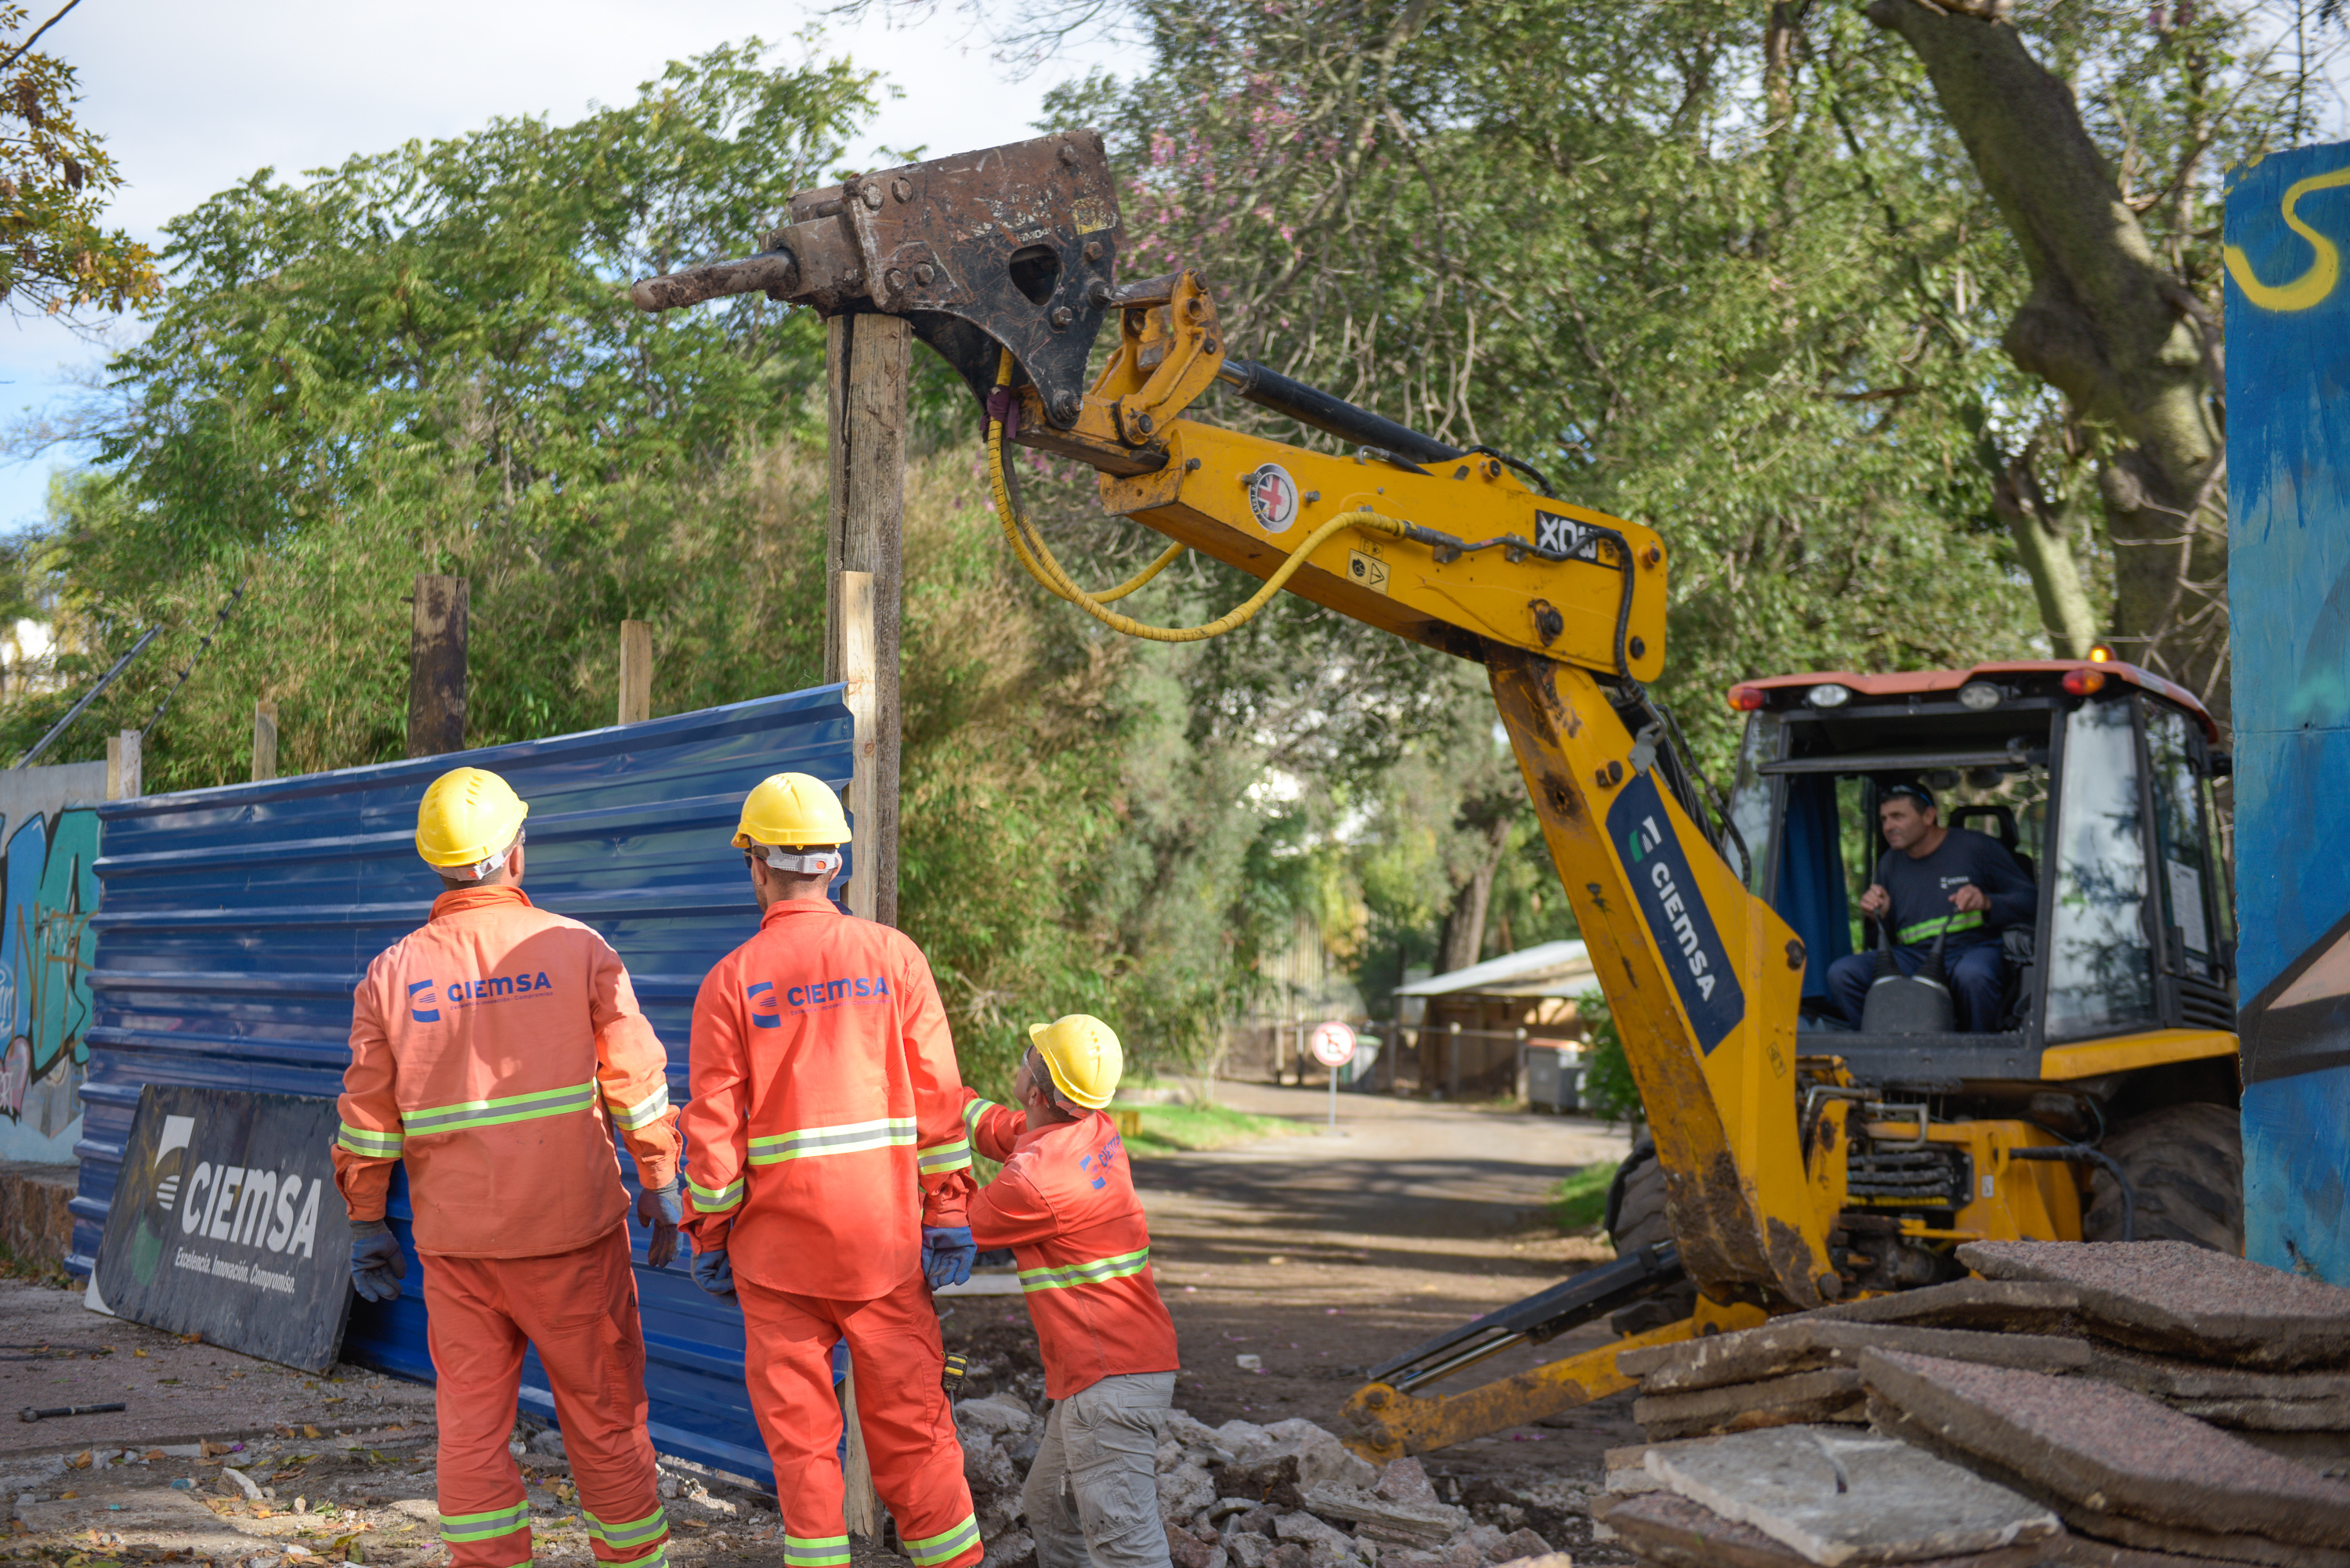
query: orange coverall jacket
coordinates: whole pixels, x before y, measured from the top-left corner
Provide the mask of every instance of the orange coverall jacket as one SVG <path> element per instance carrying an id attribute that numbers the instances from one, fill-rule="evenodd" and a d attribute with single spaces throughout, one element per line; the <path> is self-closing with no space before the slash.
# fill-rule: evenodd
<path id="1" fill-rule="evenodd" d="M 972 1199 L 969 1224 L 981 1249 L 1012 1248 L 1045 1364 L 1047 1397 L 1064 1400 L 1109 1376 L 1179 1371 L 1177 1334 L 1150 1269 L 1148 1223 L 1131 1179 L 1130 1163 L 1111 1118 L 1101 1113 L 1030 1131 L 1024 1113 L 972 1096 L 962 1109 L 972 1143 L 980 1153 L 1003 1162 L 1003 1170 Z"/>
<path id="2" fill-rule="evenodd" d="M 691 1101 L 683 1115 L 690 1202 L 686 1226 L 696 1251 L 728 1250 L 735 1273 L 770 1290 L 838 1301 L 873 1301 L 902 1284 L 920 1266 L 920 1226 L 961 1226 L 971 1187 L 970 1151 L 959 1111 L 964 1094 L 943 1008 L 926 959 L 911 940 L 890 927 L 845 915 L 823 899 L 785 899 L 765 909 L 757 933 L 712 969 L 699 992 L 691 1029 Z"/>
<path id="3" fill-rule="evenodd" d="M 421 1253 L 484 1258 L 540 1257 L 588 1246 L 621 1223 L 628 1206 L 610 1130 L 618 1126 L 646 1187 L 664 1186 L 676 1173 L 679 1138 L 666 1085 L 667 1053 L 639 1010 L 622 961 L 588 926 L 536 908 L 518 887 L 491 887 L 443 892 L 425 925 L 377 957 L 358 988 L 335 1158 L 336 1180 L 354 1221 L 382 1219 L 393 1163 L 407 1161 L 416 1246 Z"/>

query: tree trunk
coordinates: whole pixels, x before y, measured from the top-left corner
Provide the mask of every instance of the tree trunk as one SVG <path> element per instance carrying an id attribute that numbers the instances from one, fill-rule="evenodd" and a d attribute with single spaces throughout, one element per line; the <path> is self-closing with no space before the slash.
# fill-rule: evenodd
<path id="1" fill-rule="evenodd" d="M 1948 13 L 1922 0 L 1872 0 L 1866 16 L 1903 38 L 1925 66 L 1939 101 L 2022 254 L 2033 286 L 2002 338 L 2012 361 L 2060 390 L 2103 442 L 2098 479 L 2116 562 L 2112 639 L 2122 657 L 2158 671 L 2196 692 L 2224 724 L 2227 714 L 2223 452 L 2215 409 L 2217 331 L 2201 305 L 2158 260 L 2087 131 L 2068 86 L 2034 61 L 2012 26 Z"/>
<path id="2" fill-rule="evenodd" d="M 1504 815 L 1486 826 L 1488 854 L 1472 871 L 1468 880 L 1456 889 L 1454 900 L 1442 929 L 1438 957 L 1438 973 L 1448 973 L 1480 962 L 1493 883 L 1506 849 L 1512 822 Z"/>
<path id="3" fill-rule="evenodd" d="M 2029 449 L 1997 471 L 1993 489 L 1994 509 L 2008 525 L 2022 561 L 2033 583 L 2043 623 L 2057 658 L 2086 658 L 2096 640 L 2097 630 L 2093 609 L 2072 546 L 2076 503 L 2069 495 L 2061 502 L 2051 500 L 2039 482 L 2034 464 L 2037 451 Z"/>

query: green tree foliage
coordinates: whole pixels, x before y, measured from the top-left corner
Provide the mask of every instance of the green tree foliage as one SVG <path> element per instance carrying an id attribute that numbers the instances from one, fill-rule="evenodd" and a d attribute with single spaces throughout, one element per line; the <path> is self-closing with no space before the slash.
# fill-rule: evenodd
<path id="1" fill-rule="evenodd" d="M 123 181 L 99 134 L 81 124 L 75 114 L 77 72 L 55 55 L 32 47 L 43 27 L 27 34 L 28 12 L 19 4 L 0 5 L 0 294 L 19 313 L 63 314 L 88 306 L 117 312 L 152 300 L 161 289 L 154 254 L 146 246 L 99 223 L 105 200 Z"/>

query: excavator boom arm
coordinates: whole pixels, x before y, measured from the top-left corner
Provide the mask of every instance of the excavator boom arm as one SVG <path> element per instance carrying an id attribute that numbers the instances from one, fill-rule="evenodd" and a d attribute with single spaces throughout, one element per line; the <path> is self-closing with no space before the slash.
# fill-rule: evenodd
<path id="1" fill-rule="evenodd" d="M 1664 668 L 1669 546 L 1654 530 L 1534 493 L 1500 454 L 1461 451 L 1230 357 L 1207 286 L 1191 271 L 1119 285 L 1110 279 L 1120 233 L 1107 160 L 1093 132 L 1075 132 L 876 173 L 793 199 L 793 219 L 756 257 L 638 284 L 633 296 L 649 310 L 754 289 L 825 309 L 900 313 L 962 372 L 1011 440 L 1095 466 L 1105 508 L 1265 580 L 1320 535 L 1285 587 L 1369 626 L 1482 663 L 1551 852 L 1594 960 L 1654 1128 L 1682 1265 L 1713 1300 L 1808 1308 L 1838 1291 L 1823 1221 L 1806 1193 L 1795 1113 L 1794 1033 L 1804 952 L 1789 927 L 1742 885 L 1660 776 L 1660 732 L 1640 687 Z M 1195 417 L 1194 405 L 1218 380 L 1351 444 L 1335 455 L 1229 429 Z M 1072 377 L 1099 327 L 1116 322 L 1118 340 L 1082 392 Z M 1401 526 L 1316 526 L 1364 513 Z"/>

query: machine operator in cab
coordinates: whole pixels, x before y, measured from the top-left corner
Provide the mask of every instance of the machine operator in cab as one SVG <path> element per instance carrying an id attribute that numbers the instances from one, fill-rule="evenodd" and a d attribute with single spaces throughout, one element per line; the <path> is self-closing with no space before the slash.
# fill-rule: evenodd
<path id="1" fill-rule="evenodd" d="M 2032 923 L 2038 900 L 2033 879 L 2000 840 L 1976 831 L 1942 826 L 1932 794 L 1919 784 L 1903 783 L 1887 788 L 1878 806 L 1880 826 L 1888 847 L 1859 904 L 1863 914 L 1881 924 L 1889 922 L 1896 961 L 1904 974 L 1916 974 L 1940 939 L 1957 1027 L 1961 1033 L 1993 1033 L 2000 1027 L 2008 972 L 2001 935 L 2010 926 Z M 1844 1018 L 1856 1029 L 1875 972 L 1877 955 L 1865 951 L 1839 958 L 1828 969 L 1828 988 Z"/>

